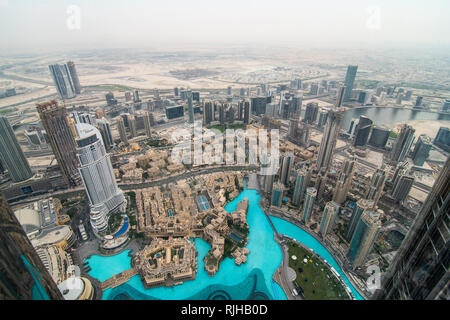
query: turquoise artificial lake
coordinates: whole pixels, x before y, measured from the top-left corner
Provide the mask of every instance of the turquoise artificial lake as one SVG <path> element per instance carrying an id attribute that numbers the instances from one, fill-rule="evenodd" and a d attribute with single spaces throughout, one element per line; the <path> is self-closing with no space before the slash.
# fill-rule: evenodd
<path id="1" fill-rule="evenodd" d="M 239 201 L 248 198 L 249 206 L 247 221 L 250 227 L 249 239 L 247 247 L 250 251 L 247 262 L 239 266 L 235 265 L 234 260 L 227 258 L 222 261 L 219 271 L 211 278 L 204 269 L 203 259 L 209 250 L 211 245 L 199 238 L 193 239 L 198 253 L 197 260 L 197 274 L 195 280 L 185 281 L 182 285 L 145 289 L 138 274 L 119 287 L 104 290 L 102 299 L 107 300 L 132 299 L 149 300 L 155 299 L 174 300 L 192 299 L 197 300 L 211 300 L 215 299 L 230 300 L 259 299 L 286 300 L 287 298 L 280 286 L 272 280 L 272 276 L 282 261 L 282 252 L 275 240 L 273 231 L 258 203 L 260 198 L 257 190 L 245 189 L 239 196 L 225 206 L 226 211 L 231 212 L 235 210 Z M 325 259 L 339 272 L 351 289 L 356 298 L 362 299 L 358 292 L 353 288 L 333 258 L 320 243 L 301 229 L 290 223 L 272 216 L 272 220 L 278 231 L 294 238 L 311 248 Z M 105 280 L 122 271 L 131 268 L 131 259 L 128 255 L 129 249 L 116 255 L 108 257 L 94 255 L 86 260 L 91 268 L 89 275 L 101 281 Z"/>

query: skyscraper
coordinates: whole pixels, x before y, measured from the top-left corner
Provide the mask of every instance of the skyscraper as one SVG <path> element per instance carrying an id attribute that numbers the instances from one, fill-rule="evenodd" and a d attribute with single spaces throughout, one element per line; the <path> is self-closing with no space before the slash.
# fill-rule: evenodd
<path id="1" fill-rule="evenodd" d="M 337 203 L 337 204 L 341 204 L 345 202 L 347 194 L 351 186 L 352 181 L 355 168 L 355 164 L 356 162 L 354 158 L 345 159 L 340 171 L 333 196 L 333 201 Z"/>
<path id="2" fill-rule="evenodd" d="M 308 187 L 306 190 L 306 197 L 303 206 L 302 216 L 302 220 L 305 224 L 309 222 L 313 209 L 314 202 L 317 195 L 317 190 L 313 187 Z"/>
<path id="3" fill-rule="evenodd" d="M 266 97 L 255 97 L 251 98 L 251 112 L 256 115 L 259 116 L 266 113 L 266 107 L 268 102 L 268 98 Z"/>
<path id="4" fill-rule="evenodd" d="M 449 112 L 450 110 L 450 99 L 446 99 L 443 103 L 442 108 L 441 106 L 441 111 L 445 112 Z"/>
<path id="5" fill-rule="evenodd" d="M 354 146 L 363 147 L 366 145 L 372 127 L 373 121 L 367 117 L 361 115 L 359 119 L 359 120 L 354 141 Z"/>
<path id="6" fill-rule="evenodd" d="M 295 181 L 295 185 L 292 199 L 292 203 L 295 205 L 300 205 L 304 198 L 306 190 L 309 184 L 311 175 L 311 170 L 305 166 L 302 166 L 301 168 L 297 170 L 297 176 Z"/>
<path id="7" fill-rule="evenodd" d="M 387 176 L 386 170 L 384 166 L 384 164 L 382 167 L 377 169 L 375 173 L 372 175 L 370 183 L 366 192 L 365 197 L 368 200 L 373 200 L 374 202 L 373 206 L 376 207 L 378 202 L 381 197 L 386 180 Z"/>
<path id="8" fill-rule="evenodd" d="M 118 117 L 117 120 L 118 129 L 120 137 L 120 139 L 123 143 L 127 145 L 128 144 L 128 140 L 125 127 L 124 120 L 122 117 Z"/>
<path id="9" fill-rule="evenodd" d="M 18 182 L 26 180 L 32 177 L 33 173 L 23 152 L 18 142 L 13 130 L 10 125 L 6 117 L 0 116 L 0 159 L 7 169 L 11 178 L 13 182 Z"/>
<path id="10" fill-rule="evenodd" d="M 375 295 L 375 299 L 434 300 L 438 299 L 449 300 L 449 261 L 450 235 L 448 229 L 450 206 L 450 158 L 448 158 L 432 189 L 422 207 L 402 244 L 382 281 L 382 288 Z"/>
<path id="11" fill-rule="evenodd" d="M 318 120 L 317 125 L 318 128 L 322 128 L 326 123 L 328 115 L 328 112 L 325 110 L 320 110 L 319 112 L 319 116 Z"/>
<path id="12" fill-rule="evenodd" d="M 203 108 L 203 124 L 206 125 L 210 124 L 213 121 L 214 117 L 214 109 L 213 105 L 211 101 L 208 101 L 204 103 Z"/>
<path id="13" fill-rule="evenodd" d="M 432 145 L 431 138 L 426 135 L 427 134 L 423 134 L 419 136 L 414 149 L 412 153 L 412 158 L 415 165 L 419 166 L 423 166 L 429 155 L 430 149 L 431 151 Z"/>
<path id="14" fill-rule="evenodd" d="M 105 96 L 106 102 L 108 106 L 113 106 L 117 105 L 117 99 L 114 98 L 114 94 L 112 92 L 108 92 Z"/>
<path id="15" fill-rule="evenodd" d="M 438 132 L 434 140 L 433 139 L 433 144 L 434 144 L 440 148 L 444 149 L 445 151 L 450 152 L 450 128 L 442 127 L 440 127 Z"/>
<path id="16" fill-rule="evenodd" d="M 336 104 L 335 105 L 336 109 L 338 109 L 342 107 L 342 104 L 344 100 L 346 88 L 346 86 L 343 86 L 339 87 L 336 100 Z"/>
<path id="17" fill-rule="evenodd" d="M 390 131 L 388 128 L 378 127 L 380 126 L 376 126 L 372 128 L 372 132 L 369 139 L 368 144 L 372 146 L 380 148 L 384 148 L 385 147 L 388 140 L 389 139 Z"/>
<path id="18" fill-rule="evenodd" d="M 311 102 L 306 104 L 306 108 L 305 113 L 303 120 L 303 122 L 310 124 L 312 124 L 316 121 L 318 113 L 319 107 L 318 108 L 318 103 L 314 102 Z"/>
<path id="19" fill-rule="evenodd" d="M 150 112 L 146 111 L 145 110 L 143 117 L 144 120 L 144 124 L 146 135 L 149 139 L 151 136 L 151 116 Z"/>
<path id="20" fill-rule="evenodd" d="M 325 206 L 319 230 L 319 233 L 324 237 L 329 233 L 331 232 L 334 227 L 335 221 L 339 211 L 339 205 L 333 201 L 329 201 Z"/>
<path id="21" fill-rule="evenodd" d="M 76 70 L 75 65 L 73 61 L 69 61 L 68 60 L 67 65 L 71 78 L 74 88 L 74 90 L 76 94 L 80 94 L 81 90 L 81 86 L 79 80 Z"/>
<path id="22" fill-rule="evenodd" d="M 322 168 L 328 169 L 331 163 L 332 158 L 336 143 L 342 124 L 344 113 L 340 111 L 329 110 L 328 117 L 326 125 L 324 129 L 323 136 L 319 148 L 318 156 L 317 161 L 317 167 L 319 170 Z"/>
<path id="23" fill-rule="evenodd" d="M 104 118 L 97 120 L 97 126 L 102 136 L 103 141 L 106 149 L 107 151 L 111 150 L 114 146 L 114 141 L 112 135 L 109 121 L 105 118 Z"/>
<path id="24" fill-rule="evenodd" d="M 417 96 L 416 101 L 414 107 L 415 108 L 422 108 L 423 97 L 421 96 Z"/>
<path id="25" fill-rule="evenodd" d="M 79 137 L 77 139 L 77 155 L 80 165 L 79 169 L 90 204 L 90 221 L 93 228 L 96 232 L 104 232 L 107 228 L 108 215 L 114 210 L 125 203 L 125 199 L 122 192 L 118 187 L 115 178 L 109 154 L 106 153 L 100 133 L 94 126 L 81 123 L 76 125 Z"/>
<path id="26" fill-rule="evenodd" d="M 352 237 L 354 232 L 357 225 L 358 224 L 362 214 L 365 210 L 370 210 L 374 208 L 374 200 L 361 199 L 359 200 L 358 200 L 352 214 L 352 216 L 347 230 L 346 237 L 349 241 Z"/>
<path id="27" fill-rule="evenodd" d="M 354 65 L 349 65 L 347 69 L 347 71 L 345 79 L 345 88 L 346 86 L 343 102 L 346 102 L 350 100 L 352 94 L 353 86 L 354 88 L 354 83 L 356 76 L 358 66 Z"/>
<path id="28" fill-rule="evenodd" d="M 285 185 L 289 185 L 288 184 L 290 180 L 290 172 L 294 164 L 294 156 L 293 152 L 288 154 L 281 157 L 280 170 L 280 182 Z"/>
<path id="29" fill-rule="evenodd" d="M 75 97 L 75 88 L 67 65 L 60 65 L 57 64 L 53 65 L 48 65 L 55 85 L 59 96 L 62 99 L 69 99 Z"/>
<path id="30" fill-rule="evenodd" d="M 372 210 L 365 210 L 362 214 L 360 219 L 353 233 L 353 235 L 348 248 L 347 257 L 351 263 L 354 269 L 363 265 L 368 255 L 372 249 L 376 239 L 379 234 L 381 228 L 380 213 Z"/>
<path id="31" fill-rule="evenodd" d="M 250 118 L 250 105 L 249 101 L 244 101 L 243 104 L 244 104 L 243 111 L 244 112 L 243 121 L 244 124 L 249 124 Z"/>
<path id="32" fill-rule="evenodd" d="M 0 300 L 61 300 L 63 299 L 59 290 L 29 240 L 26 234 L 8 204 L 5 198 L 0 193 Z"/>
<path id="33" fill-rule="evenodd" d="M 279 182 L 273 184 L 272 197 L 271 201 L 271 205 L 274 206 L 281 207 L 283 198 L 284 191 L 285 189 L 283 184 Z"/>
<path id="34" fill-rule="evenodd" d="M 40 104 L 36 104 L 38 112 L 44 128 L 47 132 L 48 138 L 57 161 L 59 165 L 64 179 L 69 187 L 73 187 L 78 186 L 81 182 L 78 170 L 78 162 L 76 156 L 76 149 L 75 140 L 71 129 L 69 125 L 66 108 L 57 104 L 55 100 Z"/>
<path id="35" fill-rule="evenodd" d="M 189 119 L 189 123 L 194 123 L 194 116 L 193 103 L 192 94 L 191 90 L 188 90 L 187 95 L 188 111 Z"/>
<path id="36" fill-rule="evenodd" d="M 408 195 L 413 185 L 414 181 L 414 177 L 410 175 L 406 174 L 399 176 L 394 185 L 391 194 L 393 199 L 394 199 L 399 202 L 404 201 Z"/>
<path id="37" fill-rule="evenodd" d="M 408 155 L 412 144 L 414 140 L 414 135 L 415 129 L 409 125 L 403 124 L 401 128 L 390 155 L 392 161 L 397 162 L 403 162 Z"/>
<path id="38" fill-rule="evenodd" d="M 131 137 L 132 138 L 136 137 L 137 135 L 137 128 L 136 119 L 134 115 L 129 115 L 128 118 L 128 123 L 130 131 Z"/>

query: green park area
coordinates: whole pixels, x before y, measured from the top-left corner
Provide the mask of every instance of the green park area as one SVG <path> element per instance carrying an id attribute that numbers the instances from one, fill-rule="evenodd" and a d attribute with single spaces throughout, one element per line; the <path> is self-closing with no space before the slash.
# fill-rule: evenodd
<path id="1" fill-rule="evenodd" d="M 220 131 L 222 133 L 224 133 L 226 129 L 236 130 L 239 129 L 245 129 L 245 125 L 243 124 L 226 124 L 221 125 L 217 124 L 218 125 L 212 125 L 207 127 L 207 129 L 212 129 Z"/>
<path id="2" fill-rule="evenodd" d="M 296 271 L 296 278 L 295 282 L 303 289 L 303 295 L 306 300 L 348 300 L 349 297 L 343 286 L 331 271 L 328 266 L 319 259 L 316 255 L 293 241 L 287 242 L 289 257 L 289 267 Z M 291 258 L 295 255 L 296 259 Z"/>

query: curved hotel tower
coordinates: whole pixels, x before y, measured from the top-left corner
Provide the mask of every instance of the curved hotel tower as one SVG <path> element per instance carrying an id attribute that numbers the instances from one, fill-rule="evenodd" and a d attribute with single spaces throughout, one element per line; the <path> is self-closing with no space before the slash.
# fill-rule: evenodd
<path id="1" fill-rule="evenodd" d="M 88 198 L 90 202 L 90 219 L 93 229 L 97 232 L 104 232 L 107 228 L 108 217 L 111 212 L 121 206 L 125 208 L 126 202 L 123 193 L 118 187 L 115 179 L 109 154 L 107 154 L 100 133 L 96 128 L 88 124 L 80 123 L 76 125 L 78 135 L 77 141 L 77 155 L 80 165 L 79 169 Z"/>

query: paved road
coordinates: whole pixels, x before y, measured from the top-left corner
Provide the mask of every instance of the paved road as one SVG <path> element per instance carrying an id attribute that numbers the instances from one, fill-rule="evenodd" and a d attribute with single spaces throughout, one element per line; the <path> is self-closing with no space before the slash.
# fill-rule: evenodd
<path id="1" fill-rule="evenodd" d="M 243 166 L 219 166 L 211 168 L 198 169 L 190 170 L 178 175 L 171 176 L 157 180 L 153 180 L 153 181 L 134 184 L 119 184 L 119 187 L 123 190 L 129 190 L 145 188 L 161 185 L 173 182 L 178 180 L 196 176 L 215 172 L 234 171 L 248 171 L 259 170 L 259 167 L 254 165 L 247 165 Z M 21 204 L 25 204 L 33 202 L 50 197 L 58 195 L 74 196 L 80 193 L 84 192 L 84 187 L 80 187 L 76 188 L 60 190 L 52 193 L 43 194 L 38 196 L 28 198 L 15 202 L 11 203 L 11 205 L 16 206 Z"/>
<path id="2" fill-rule="evenodd" d="M 141 183 L 135 184 L 119 184 L 119 187 L 123 190 L 130 190 L 134 189 L 147 188 L 159 185 L 170 183 L 178 180 L 215 172 L 234 171 L 248 171 L 259 170 L 259 167 L 254 165 L 247 165 L 245 166 L 221 166 L 199 170 L 190 170 L 178 175 L 172 176 L 165 178 L 148 182 Z"/>

